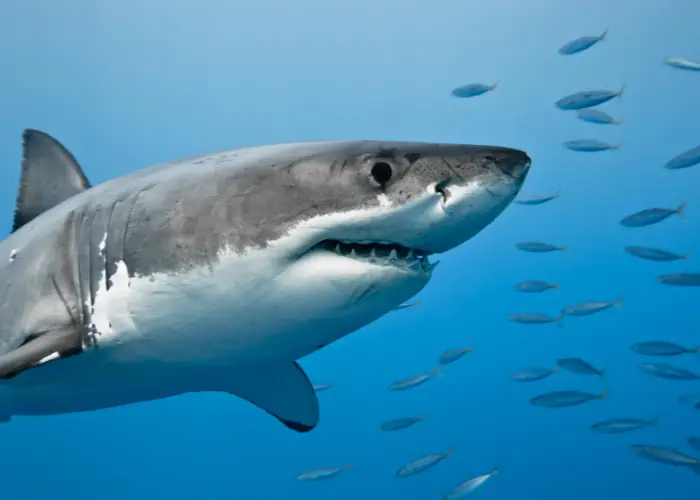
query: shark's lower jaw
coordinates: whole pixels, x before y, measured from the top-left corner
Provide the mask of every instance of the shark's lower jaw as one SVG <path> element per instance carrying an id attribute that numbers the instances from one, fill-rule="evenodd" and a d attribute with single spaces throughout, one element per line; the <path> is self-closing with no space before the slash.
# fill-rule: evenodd
<path id="1" fill-rule="evenodd" d="M 325 240 L 312 247 L 311 251 L 330 252 L 339 256 L 378 266 L 388 266 L 415 273 L 431 273 L 437 263 L 433 264 L 428 260 L 429 253 L 424 251 L 411 249 L 395 243 L 363 241 L 359 242 L 331 240 Z"/>

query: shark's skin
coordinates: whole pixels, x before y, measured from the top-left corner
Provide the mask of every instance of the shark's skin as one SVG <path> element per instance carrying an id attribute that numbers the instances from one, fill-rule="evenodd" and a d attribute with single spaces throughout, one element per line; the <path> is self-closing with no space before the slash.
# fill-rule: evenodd
<path id="1" fill-rule="evenodd" d="M 73 157 L 55 139 L 37 130 L 24 132 L 22 181 L 13 233 L 0 244 L 0 377 L 0 420 L 17 415 L 44 415 L 101 409 L 200 391 L 225 391 L 252 402 L 298 432 L 314 429 L 320 415 L 314 390 L 296 361 L 380 318 L 422 290 L 433 276 L 427 255 L 448 251 L 477 234 L 500 214 L 519 192 L 531 162 L 523 151 L 499 147 L 376 141 L 296 143 L 237 149 L 160 164 L 92 187 Z M 377 242 L 394 243 L 397 253 Z"/>

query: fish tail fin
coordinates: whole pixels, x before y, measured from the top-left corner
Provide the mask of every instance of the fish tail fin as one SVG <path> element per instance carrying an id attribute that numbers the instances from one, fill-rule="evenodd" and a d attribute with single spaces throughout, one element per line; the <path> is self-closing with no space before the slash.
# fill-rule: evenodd
<path id="1" fill-rule="evenodd" d="M 355 461 L 351 461 L 345 468 L 345 470 L 349 470 L 354 469 L 356 465 Z"/>
<path id="2" fill-rule="evenodd" d="M 599 395 L 600 400 L 601 399 L 605 399 L 607 396 L 610 390 L 609 388 L 605 388 Z"/>
<path id="3" fill-rule="evenodd" d="M 608 29 L 605 29 L 599 36 L 599 40 L 601 41 L 605 40 L 608 33 Z"/>
<path id="4" fill-rule="evenodd" d="M 470 353 L 473 351 L 473 346 L 470 344 L 465 350 L 465 352 Z"/>
<path id="5" fill-rule="evenodd" d="M 615 125 L 619 125 L 623 124 L 623 121 L 614 121 L 613 124 Z"/>
<path id="6" fill-rule="evenodd" d="M 449 456 L 453 455 L 455 451 L 455 447 L 453 445 L 445 454 L 445 456 Z"/>
<path id="7" fill-rule="evenodd" d="M 559 373 L 560 369 L 559 367 L 555 365 L 556 366 L 552 369 L 552 373 L 554 374 Z"/>
<path id="8" fill-rule="evenodd" d="M 435 369 L 433 373 L 434 376 L 437 376 L 441 374 L 440 365 L 438 364 Z"/>
<path id="9" fill-rule="evenodd" d="M 620 89 L 617 94 L 619 99 L 621 99 L 623 94 L 626 89 L 626 84 L 623 84 L 621 88 Z"/>
<path id="10" fill-rule="evenodd" d="M 658 426 L 659 420 L 658 416 L 654 416 L 656 417 L 651 418 L 649 422 L 650 426 Z"/>
<path id="11" fill-rule="evenodd" d="M 676 208 L 675 212 L 681 215 L 683 214 L 685 209 L 687 205 L 687 202 L 683 202 Z"/>
<path id="12" fill-rule="evenodd" d="M 614 306 L 618 308 L 621 308 L 623 298 L 621 295 L 613 304 Z"/>
<path id="13" fill-rule="evenodd" d="M 569 247 L 569 245 L 565 245 L 561 247 L 560 248 L 559 250 L 563 252 L 567 250 Z"/>
<path id="14" fill-rule="evenodd" d="M 622 146 L 622 143 L 617 143 L 619 144 L 612 145 L 611 149 L 615 150 L 619 150 Z"/>
<path id="15" fill-rule="evenodd" d="M 682 258 L 687 261 L 687 259 L 688 261 L 692 252 L 686 252 L 686 253 L 682 255 Z"/>
<path id="16" fill-rule="evenodd" d="M 425 412 L 423 413 L 419 416 L 420 420 L 423 420 L 427 418 L 427 413 Z"/>
<path id="17" fill-rule="evenodd" d="M 499 473 L 499 468 L 498 466 L 494 466 L 492 469 L 490 474 L 493 475 Z"/>
<path id="18" fill-rule="evenodd" d="M 495 81 L 490 87 L 491 91 L 492 90 L 498 87 L 499 83 L 500 83 L 499 81 Z"/>
<path id="19" fill-rule="evenodd" d="M 564 315 L 561 315 L 556 318 L 555 317 L 555 322 L 559 328 L 563 328 L 563 323 Z"/>
<path id="20" fill-rule="evenodd" d="M 555 289 L 555 290 L 559 288 L 560 282 L 558 281 L 549 286 L 551 289 Z"/>

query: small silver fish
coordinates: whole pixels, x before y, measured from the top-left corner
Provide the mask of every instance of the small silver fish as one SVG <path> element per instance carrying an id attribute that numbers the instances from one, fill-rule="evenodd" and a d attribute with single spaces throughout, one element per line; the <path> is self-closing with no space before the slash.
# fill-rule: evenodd
<path id="1" fill-rule="evenodd" d="M 610 419 L 591 425 L 590 429 L 595 432 L 606 434 L 616 434 L 629 432 L 646 427 L 658 425 L 658 419 L 654 418 L 649 420 L 629 418 L 620 418 L 618 419 Z"/>
<path id="2" fill-rule="evenodd" d="M 671 274 L 659 276 L 656 279 L 662 284 L 674 286 L 700 286 L 700 273 L 677 273 L 675 274 Z"/>
<path id="3" fill-rule="evenodd" d="M 665 64 L 675 68 L 684 70 L 693 71 L 700 71 L 700 63 L 690 60 L 682 58 L 670 57 L 664 60 Z"/>
<path id="4" fill-rule="evenodd" d="M 666 164 L 664 168 L 674 170 L 683 169 L 688 168 L 700 164 L 700 147 L 695 147 L 680 154 L 670 160 Z"/>
<path id="5" fill-rule="evenodd" d="M 554 391 L 537 396 L 530 399 L 532 405 L 548 408 L 558 408 L 579 405 L 597 399 L 603 399 L 607 396 L 608 389 L 599 394 L 594 394 L 578 391 Z"/>
<path id="6" fill-rule="evenodd" d="M 546 195 L 535 195 L 528 198 L 519 200 L 515 200 L 514 203 L 522 205 L 540 205 L 558 198 L 562 195 L 559 191 L 557 193 Z"/>
<path id="7" fill-rule="evenodd" d="M 451 96 L 459 98 L 469 98 L 479 96 L 493 90 L 497 87 L 498 83 L 497 82 L 490 85 L 483 84 L 479 83 L 467 84 L 456 88 L 451 91 Z"/>
<path id="8" fill-rule="evenodd" d="M 567 149 L 578 152 L 597 152 L 609 150 L 615 150 L 620 148 L 622 144 L 612 145 L 598 140 L 590 139 L 582 139 L 578 140 L 565 141 L 564 145 Z"/>
<path id="9" fill-rule="evenodd" d="M 692 436 L 687 439 L 689 446 L 697 450 L 700 450 L 700 437 Z"/>
<path id="10" fill-rule="evenodd" d="M 393 383 L 388 386 L 388 390 L 393 391 L 401 391 L 411 389 L 423 384 L 433 377 L 439 375 L 440 371 L 439 364 L 432 373 L 424 374 L 411 377 L 397 381 Z"/>
<path id="11" fill-rule="evenodd" d="M 636 246 L 627 246 L 623 248 L 629 254 L 639 258 L 652 261 L 667 262 L 681 260 L 688 260 L 691 252 L 681 255 L 662 249 L 650 247 Z"/>
<path id="12" fill-rule="evenodd" d="M 630 445 L 631 451 L 643 458 L 658 462 L 676 466 L 686 466 L 691 468 L 696 474 L 700 474 L 700 460 L 673 449 L 665 447 L 649 445 Z"/>
<path id="13" fill-rule="evenodd" d="M 658 377 L 673 380 L 683 381 L 700 379 L 700 376 L 687 369 L 663 363 L 645 363 L 638 366 L 641 370 Z"/>
<path id="14" fill-rule="evenodd" d="M 536 313 L 522 313 L 518 314 L 515 314 L 508 316 L 508 319 L 513 322 L 524 324 L 536 324 L 557 323 L 560 327 L 563 316 L 556 317 L 552 317 L 547 315 Z"/>
<path id="15" fill-rule="evenodd" d="M 338 475 L 343 472 L 354 468 L 355 465 L 354 462 L 347 466 L 338 468 L 331 468 L 317 469 L 306 472 L 299 475 L 297 479 L 301 481 L 317 481 L 322 480 L 329 479 Z"/>
<path id="16" fill-rule="evenodd" d="M 621 225 L 627 227 L 643 227 L 658 223 L 675 214 L 682 214 L 687 204 L 688 203 L 684 202 L 675 209 L 657 208 L 652 208 L 643 210 L 624 217 L 620 222 Z"/>
<path id="17" fill-rule="evenodd" d="M 514 285 L 514 290 L 521 292 L 528 293 L 539 293 L 548 290 L 553 289 L 557 289 L 560 283 L 556 282 L 551 284 L 543 281 L 531 281 L 521 282 Z"/>
<path id="18" fill-rule="evenodd" d="M 612 91 L 590 90 L 578 92 L 564 97 L 555 102 L 555 106 L 562 110 L 577 110 L 596 106 L 604 103 L 623 94 L 625 88 L 624 86 L 618 91 Z"/>
<path id="19" fill-rule="evenodd" d="M 426 415 L 422 413 L 422 415 L 415 417 L 402 417 L 389 420 L 385 422 L 380 425 L 380 430 L 387 432 L 402 430 L 412 426 L 421 421 L 425 419 Z"/>
<path id="20" fill-rule="evenodd" d="M 557 251 L 566 251 L 568 248 L 568 246 L 556 246 L 551 244 L 540 242 L 520 242 L 515 244 L 516 248 L 526 252 L 537 253 L 545 253 Z"/>
<path id="21" fill-rule="evenodd" d="M 678 397 L 678 402 L 683 405 L 700 405 L 700 392 L 684 394 Z"/>
<path id="22" fill-rule="evenodd" d="M 602 111 L 594 109 L 587 108 L 576 111 L 578 118 L 582 120 L 590 123 L 599 124 L 607 124 L 620 125 L 622 122 L 616 120 L 606 113 Z"/>
<path id="23" fill-rule="evenodd" d="M 582 36 L 563 45 L 558 51 L 560 55 L 571 55 L 576 54 L 588 49 L 599 42 L 605 39 L 608 31 L 607 28 L 604 32 L 596 36 Z"/>
<path id="24" fill-rule="evenodd" d="M 418 300 L 412 302 L 403 304 L 396 307 L 392 310 L 395 311 L 419 306 L 422 303 Z"/>
<path id="25" fill-rule="evenodd" d="M 630 349 L 639 354 L 650 356 L 675 356 L 700 352 L 700 347 L 691 348 L 687 348 L 671 342 L 663 341 L 649 341 L 636 343 L 630 346 Z"/>
<path id="26" fill-rule="evenodd" d="M 475 490 L 485 483 L 486 481 L 499 472 L 497 467 L 494 467 L 490 472 L 473 478 L 466 481 L 457 486 L 450 492 L 444 496 L 444 500 L 456 500 L 462 498 Z"/>
<path id="27" fill-rule="evenodd" d="M 438 362 L 441 365 L 447 365 L 453 363 L 461 358 L 467 354 L 472 352 L 472 346 L 462 349 L 449 350 L 445 352 L 439 357 Z"/>
<path id="28" fill-rule="evenodd" d="M 575 358 L 561 358 L 556 361 L 557 366 L 562 369 L 576 374 L 595 375 L 602 377 L 604 373 L 604 369 L 597 369 L 589 363 L 580 358 Z"/>
<path id="29" fill-rule="evenodd" d="M 332 383 L 325 383 L 313 384 L 313 388 L 315 392 L 319 392 L 325 390 L 335 387 L 337 385 L 337 381 Z"/>
<path id="30" fill-rule="evenodd" d="M 395 475 L 400 478 L 412 476 L 425 471 L 433 467 L 454 453 L 454 449 L 451 449 L 446 452 L 441 454 L 431 454 L 420 458 L 409 463 L 397 471 Z"/>
<path id="31" fill-rule="evenodd" d="M 550 369 L 542 367 L 532 367 L 516 372 L 511 376 L 511 380 L 519 382 L 532 382 L 542 380 L 558 372 L 558 368 Z"/>
<path id="32" fill-rule="evenodd" d="M 562 309 L 562 314 L 569 316 L 584 316 L 600 312 L 613 307 L 621 308 L 622 296 L 615 301 L 611 302 L 585 302 L 566 307 Z"/>

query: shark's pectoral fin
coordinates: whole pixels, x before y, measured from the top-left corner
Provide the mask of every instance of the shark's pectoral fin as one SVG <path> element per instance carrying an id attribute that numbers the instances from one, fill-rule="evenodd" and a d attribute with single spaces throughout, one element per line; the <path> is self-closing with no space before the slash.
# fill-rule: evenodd
<path id="1" fill-rule="evenodd" d="M 267 366 L 253 369 L 242 370 L 233 380 L 226 380 L 226 391 L 248 401 L 272 415 L 289 428 L 298 432 L 307 432 L 311 430 L 317 425 L 319 417 L 319 406 L 317 397 L 311 383 L 302 368 L 295 362 L 287 364 Z"/>
<path id="2" fill-rule="evenodd" d="M 50 331 L 33 338 L 12 351 L 0 356 L 0 379 L 8 379 L 27 369 L 36 366 L 42 359 L 55 354 L 61 357 L 67 357 L 81 352 L 84 332 L 72 324 L 67 327 Z"/>

